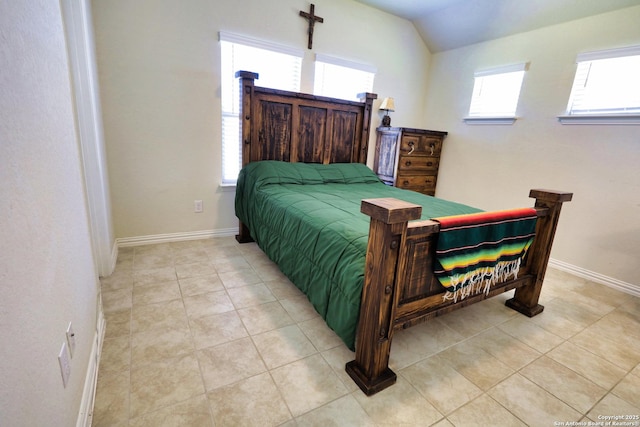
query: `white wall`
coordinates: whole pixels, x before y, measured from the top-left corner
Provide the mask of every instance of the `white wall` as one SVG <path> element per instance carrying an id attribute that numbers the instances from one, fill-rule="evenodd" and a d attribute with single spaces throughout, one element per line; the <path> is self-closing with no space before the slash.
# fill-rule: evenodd
<path id="1" fill-rule="evenodd" d="M 59 2 L 41 0 L 28 2 L 0 1 L 0 143 L 0 302 L 0 426 L 70 426 L 76 423 L 96 327 L 97 277 L 92 256 L 69 76 L 69 69 Z M 66 339 L 65 331 L 70 320 L 76 332 L 77 347 L 71 362 L 70 383 L 64 389 L 57 358 L 62 344 Z"/>
<path id="2" fill-rule="evenodd" d="M 298 15 L 300 10 L 309 10 L 309 2 L 297 0 L 193 0 L 186 2 L 171 0 L 93 0 L 93 13 L 115 232 L 117 238 L 125 238 L 206 230 L 229 230 L 237 227 L 233 206 L 234 191 L 223 192 L 219 187 L 221 155 L 220 68 L 218 32 L 222 30 L 263 39 L 305 50 L 301 91 L 312 91 L 314 53 L 323 53 L 369 64 L 378 69 L 373 89 L 379 96 L 376 107 L 386 95 L 395 97 L 398 112 L 392 114 L 394 125 L 419 125 L 423 114 L 426 89 L 426 76 L 430 54 L 411 23 L 350 0 L 315 0 L 316 14 L 324 18 L 324 23 L 316 25 L 312 52 L 307 49 L 307 22 Z M 195 198 L 204 200 L 204 212 L 197 214 L 192 211 Z M 380 124 L 381 114 L 375 114 L 372 124 L 374 128 Z"/>
<path id="3" fill-rule="evenodd" d="M 574 192 L 574 200 L 564 206 L 552 254 L 553 258 L 572 266 L 637 286 L 640 293 L 640 166 L 640 130 L 638 126 L 584 125 L 561 125 L 556 117 L 565 112 L 576 67 L 575 61 L 577 53 L 640 44 L 640 6 L 432 55 L 424 126 L 450 131 L 444 146 L 436 196 L 460 201 L 485 209 L 498 209 L 531 204 L 528 195 L 529 188 L 549 188 Z M 461 120 L 467 115 L 473 84 L 473 73 L 477 70 L 527 61 L 531 63 L 524 79 L 518 110 L 519 120 L 512 126 L 466 125 Z"/>

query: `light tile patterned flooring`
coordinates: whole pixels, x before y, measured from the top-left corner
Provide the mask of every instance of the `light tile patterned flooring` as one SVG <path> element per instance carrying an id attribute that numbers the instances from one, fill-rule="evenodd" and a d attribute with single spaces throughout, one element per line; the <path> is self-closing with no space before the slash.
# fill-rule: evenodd
<path id="1" fill-rule="evenodd" d="M 391 355 L 391 366 L 398 375 L 397 384 L 371 397 L 366 397 L 344 372 L 344 364 L 354 356 L 325 324 L 305 298 L 254 244 L 238 245 L 232 237 L 121 248 L 115 273 L 101 281 L 107 327 L 101 358 L 93 420 L 94 426 L 432 426 L 552 426 L 570 422 L 604 422 L 601 416 L 640 415 L 640 299 L 553 269 L 548 272 L 540 302 L 546 306 L 543 314 L 530 319 L 503 306 L 511 292 L 395 334 Z"/>

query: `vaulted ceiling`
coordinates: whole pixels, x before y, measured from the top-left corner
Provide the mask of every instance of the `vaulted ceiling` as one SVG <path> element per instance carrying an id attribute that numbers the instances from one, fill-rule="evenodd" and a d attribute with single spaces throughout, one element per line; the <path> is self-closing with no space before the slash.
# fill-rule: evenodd
<path id="1" fill-rule="evenodd" d="M 640 0 L 356 0 L 362 3 L 412 21 L 431 52 L 435 53 L 489 40 L 603 13 L 632 6 L 640 5 Z"/>

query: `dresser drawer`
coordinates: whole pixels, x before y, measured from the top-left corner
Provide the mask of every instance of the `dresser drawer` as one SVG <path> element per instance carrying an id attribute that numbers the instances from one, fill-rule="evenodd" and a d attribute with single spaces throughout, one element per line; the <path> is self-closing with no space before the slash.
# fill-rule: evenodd
<path id="1" fill-rule="evenodd" d="M 374 171 L 383 182 L 396 187 L 434 196 L 436 191 L 437 178 L 440 158 L 444 139 L 447 133 L 443 132 L 423 129 L 405 128 L 377 127 L 376 153 L 374 164 Z"/>
<path id="2" fill-rule="evenodd" d="M 400 155 L 416 155 L 439 156 L 442 148 L 442 138 L 425 135 L 415 135 L 410 134 L 402 136 L 400 148 Z"/>
<path id="3" fill-rule="evenodd" d="M 424 192 L 424 190 L 435 190 L 436 182 L 436 175 L 399 175 L 396 181 L 396 186 L 400 188 L 413 190 L 415 191 Z"/>
<path id="4" fill-rule="evenodd" d="M 430 170 L 437 171 L 439 164 L 439 157 L 421 156 L 408 156 L 404 155 L 399 160 L 398 167 L 399 171 L 428 171 Z"/>

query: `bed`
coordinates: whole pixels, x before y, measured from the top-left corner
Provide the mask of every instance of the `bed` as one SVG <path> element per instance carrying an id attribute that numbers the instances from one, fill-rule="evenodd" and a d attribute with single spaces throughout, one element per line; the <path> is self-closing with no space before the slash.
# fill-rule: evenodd
<path id="1" fill-rule="evenodd" d="M 236 191 L 235 210 L 240 221 L 237 239 L 241 243 L 255 241 L 307 297 L 326 322 L 355 353 L 355 359 L 346 365 L 345 370 L 365 394 L 372 395 L 394 384 L 397 377 L 388 365 L 393 332 L 510 290 L 515 290 L 514 296 L 506 302 L 507 306 L 532 318 L 544 310 L 538 301 L 562 204 L 572 199 L 572 193 L 547 190 L 530 190 L 535 206 L 496 212 L 483 212 L 476 208 L 384 185 L 366 165 L 372 108 L 376 94 L 362 94 L 361 103 L 255 86 L 256 74 L 240 70 L 242 167 Z"/>

